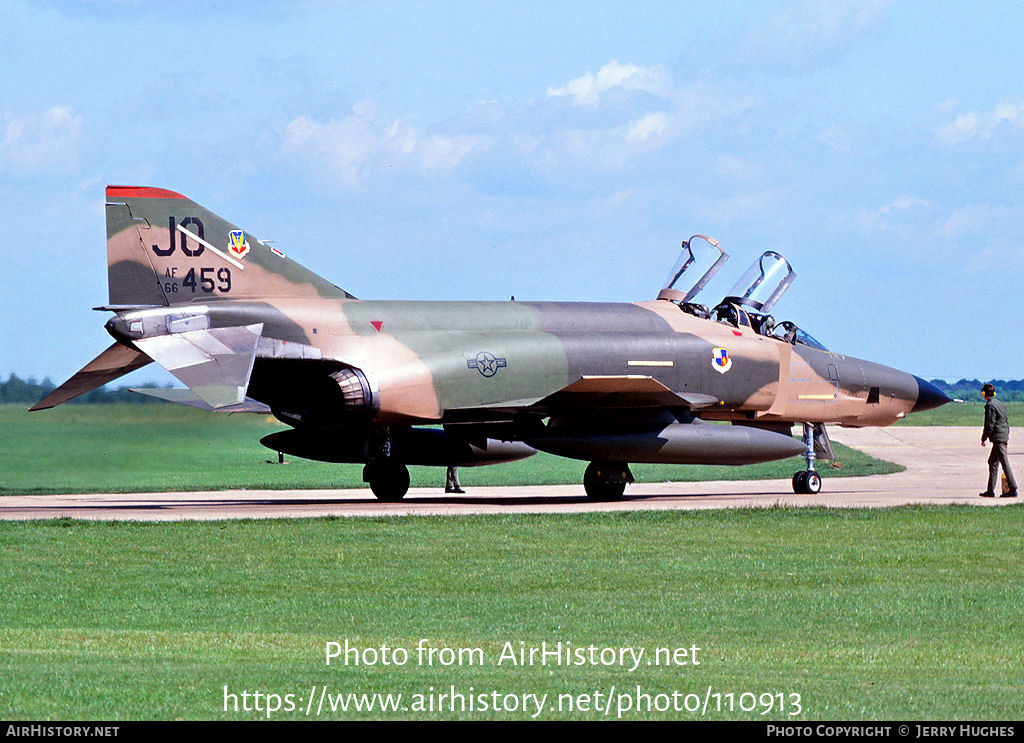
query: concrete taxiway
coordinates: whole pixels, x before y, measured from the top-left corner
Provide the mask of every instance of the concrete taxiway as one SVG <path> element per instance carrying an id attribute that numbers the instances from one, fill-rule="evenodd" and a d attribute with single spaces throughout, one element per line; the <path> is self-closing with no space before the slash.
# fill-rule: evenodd
<path id="1" fill-rule="evenodd" d="M 548 513 L 787 506 L 886 507 L 913 504 L 999 506 L 1015 503 L 1020 499 L 990 499 L 977 496 L 986 483 L 988 449 L 980 447 L 980 430 L 970 427 L 897 427 L 882 429 L 835 429 L 835 440 L 880 458 L 907 466 L 905 473 L 852 478 L 830 478 L 830 464 L 819 467 L 825 476 L 824 488 L 818 496 L 794 495 L 789 480 L 636 483 L 628 487 L 624 499 L 610 503 L 592 503 L 586 498 L 581 484 L 551 486 L 473 487 L 465 496 L 443 494 L 443 471 L 439 469 L 438 488 L 413 488 L 401 503 L 381 503 L 366 489 L 328 490 L 240 490 L 209 492 L 9 496 L 0 498 L 0 520 L 14 520 L 69 517 L 78 519 L 164 521 L 339 516 L 378 516 L 519 513 Z M 1015 430 L 1011 436 L 1010 459 L 1016 474 L 1024 474 L 1024 455 L 1012 445 L 1024 437 L 1024 432 Z"/>

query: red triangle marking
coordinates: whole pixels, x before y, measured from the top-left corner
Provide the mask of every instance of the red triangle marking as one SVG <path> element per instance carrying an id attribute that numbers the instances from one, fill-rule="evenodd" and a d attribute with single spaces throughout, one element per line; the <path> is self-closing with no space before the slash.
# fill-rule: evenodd
<path id="1" fill-rule="evenodd" d="M 743 334 L 742 332 L 735 330 L 733 330 L 732 333 L 736 336 L 742 336 Z"/>
<path id="2" fill-rule="evenodd" d="M 377 332 L 381 332 L 383 322 L 378 320 L 376 321 L 371 321 L 371 325 L 374 327 Z"/>

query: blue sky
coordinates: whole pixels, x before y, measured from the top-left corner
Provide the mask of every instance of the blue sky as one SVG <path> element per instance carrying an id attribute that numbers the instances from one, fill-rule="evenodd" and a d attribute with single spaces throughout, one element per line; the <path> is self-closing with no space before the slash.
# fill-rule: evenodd
<path id="1" fill-rule="evenodd" d="M 788 256 L 798 276 L 774 314 L 796 321 L 833 350 L 885 363 L 925 377 L 1023 377 L 1024 323 L 1016 310 L 1024 285 L 1024 12 L 1018 1 L 969 4 L 919 2 L 598 3 L 567 2 L 59 2 L 2 0 L 0 14 L 0 248 L 9 263 L 0 280 L 0 377 L 11 372 L 62 381 L 109 344 L 97 306 L 106 302 L 104 184 L 150 185 L 177 190 L 240 225 L 361 298 L 636 301 L 655 297 L 683 239 L 693 233 L 713 234 L 733 257 L 700 298 L 714 304 L 764 249 Z M 165 381 L 149 367 L 127 382 Z"/>

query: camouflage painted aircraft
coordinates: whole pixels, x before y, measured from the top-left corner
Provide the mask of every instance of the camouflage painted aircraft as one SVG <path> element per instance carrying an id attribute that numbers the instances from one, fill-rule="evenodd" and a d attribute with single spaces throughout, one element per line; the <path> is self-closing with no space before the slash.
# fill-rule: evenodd
<path id="1" fill-rule="evenodd" d="M 949 401 L 929 382 L 895 369 L 831 352 L 790 322 L 776 324 L 769 312 L 795 276 L 784 258 L 771 250 L 762 255 L 726 298 L 712 309 L 692 301 L 728 257 L 715 240 L 698 235 L 683 243 L 681 257 L 657 299 L 626 304 L 602 303 L 361 301 L 286 257 L 282 252 L 177 193 L 157 188 L 109 186 L 106 191 L 109 304 L 95 309 L 116 313 L 105 325 L 116 342 L 32 409 L 50 408 L 156 360 L 188 388 L 142 390 L 151 395 L 216 411 L 269 412 L 292 428 L 264 437 L 262 443 L 273 450 L 320 461 L 364 463 L 363 476 L 378 499 L 401 500 L 409 485 L 408 464 L 474 466 L 515 460 L 542 451 L 590 462 L 582 479 L 589 498 L 617 500 L 632 479 L 629 463 L 744 464 L 804 455 L 807 467 L 793 475 L 794 491 L 817 494 L 822 486 L 814 459 L 832 455 L 825 424 L 880 426 Z M 707 262 L 712 265 L 687 289 L 691 277 Z M 803 439 L 791 435 L 793 424 L 802 424 Z"/>

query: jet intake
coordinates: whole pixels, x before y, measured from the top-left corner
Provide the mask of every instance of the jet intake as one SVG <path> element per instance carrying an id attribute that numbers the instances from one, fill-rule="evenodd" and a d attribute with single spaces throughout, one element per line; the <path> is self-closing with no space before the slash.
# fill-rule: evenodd
<path id="1" fill-rule="evenodd" d="M 526 443 L 541 451 L 572 458 L 595 461 L 599 460 L 640 463 L 743 465 L 782 459 L 803 453 L 805 447 L 801 441 L 785 434 L 743 426 L 710 424 L 702 421 L 688 423 L 673 423 L 657 429 L 606 432 L 578 429 L 568 430 L 560 426 L 549 429 L 539 436 L 527 439 Z"/>

